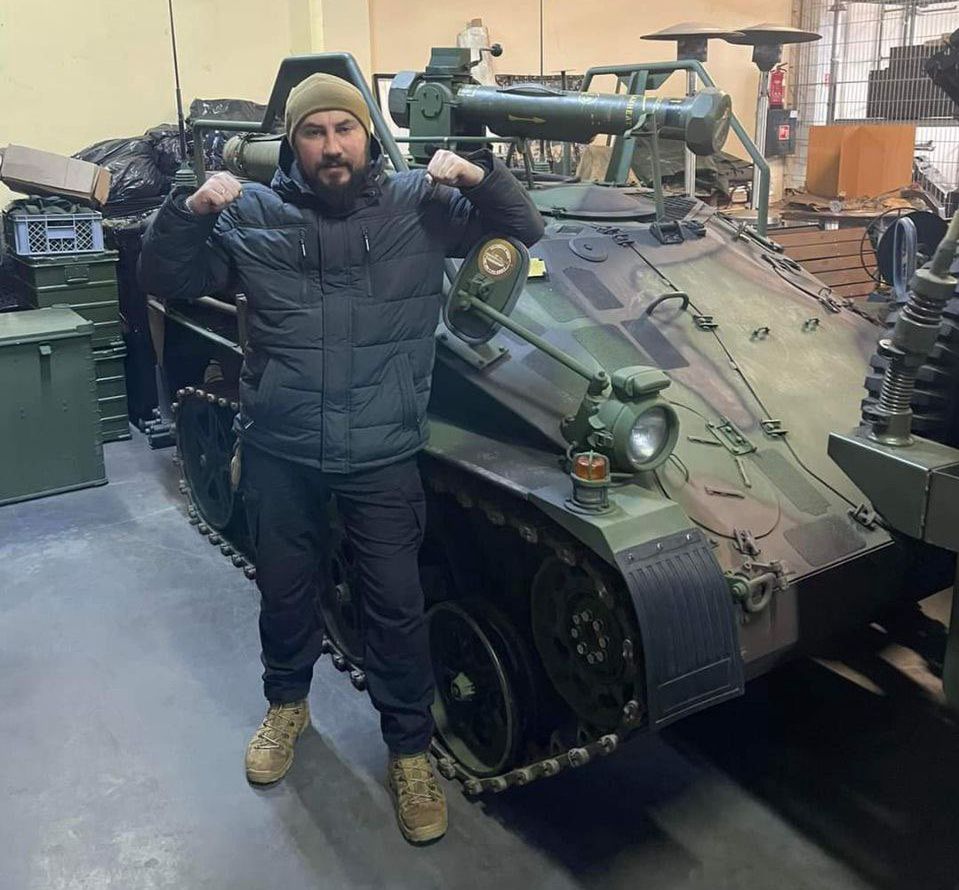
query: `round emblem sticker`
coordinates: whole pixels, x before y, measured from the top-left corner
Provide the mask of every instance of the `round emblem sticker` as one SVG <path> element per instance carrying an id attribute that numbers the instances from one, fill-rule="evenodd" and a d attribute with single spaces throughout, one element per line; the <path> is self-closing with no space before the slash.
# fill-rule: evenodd
<path id="1" fill-rule="evenodd" d="M 507 276 L 516 264 L 516 252 L 514 247 L 508 242 L 502 239 L 496 239 L 489 242 L 482 250 L 479 257 L 479 265 L 483 273 L 492 278 L 497 279 Z"/>

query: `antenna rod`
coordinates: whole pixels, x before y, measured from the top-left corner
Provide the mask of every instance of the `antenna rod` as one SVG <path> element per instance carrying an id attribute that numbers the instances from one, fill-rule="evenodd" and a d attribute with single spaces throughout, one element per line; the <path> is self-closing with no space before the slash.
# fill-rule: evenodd
<path id="1" fill-rule="evenodd" d="M 539 71 L 541 82 L 544 78 L 544 0 L 540 0 L 539 8 L 540 28 L 539 40 L 540 58 L 540 73 Z"/>
<path id="2" fill-rule="evenodd" d="M 178 117 L 179 139 L 181 155 L 181 163 L 187 160 L 187 146 L 178 66 L 178 61 L 174 22 L 172 0 L 168 0 L 169 15 L 170 21 L 174 71 L 175 78 L 177 113 Z"/>

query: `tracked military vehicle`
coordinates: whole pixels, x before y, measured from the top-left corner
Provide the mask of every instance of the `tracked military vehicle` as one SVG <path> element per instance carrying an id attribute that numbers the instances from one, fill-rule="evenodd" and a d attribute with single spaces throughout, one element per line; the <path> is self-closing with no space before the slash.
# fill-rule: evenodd
<path id="1" fill-rule="evenodd" d="M 615 136 L 607 183 L 557 181 L 526 165 L 518 171 L 547 222 L 546 236 L 529 251 L 507 238 L 493 237 L 449 270 L 449 292 L 437 331 L 429 447 L 420 455 L 429 516 L 421 563 L 436 680 L 434 753 L 441 771 L 475 794 L 526 784 L 611 754 L 633 733 L 653 730 L 742 694 L 745 682 L 835 629 L 866 620 L 885 604 L 939 590 L 952 576 L 940 551 L 886 529 L 856 485 L 826 456 L 827 435 L 856 419 L 879 330 L 795 263 L 757 228 L 735 221 L 691 197 L 623 185 L 634 142 L 680 137 L 695 154 L 719 150 L 730 125 L 749 140 L 700 62 L 684 61 L 604 69 L 630 88 L 616 96 L 472 83 L 468 50 L 441 49 L 423 72 L 404 72 L 394 79 L 388 111 L 405 128 L 413 161 L 423 162 L 436 145 L 466 150 L 486 141 L 510 140 L 521 157 L 526 139 L 587 141 L 600 132 Z M 176 436 L 192 523 L 251 577 L 257 560 L 229 470 L 249 295 L 219 293 L 187 304 L 150 300 L 159 355 L 176 402 Z M 327 54 L 284 61 L 262 122 L 195 122 L 195 126 L 256 132 L 233 140 L 225 155 L 236 175 L 269 181 L 282 141 L 270 133 L 291 86 L 312 71 L 325 70 L 355 82 L 370 103 L 376 133 L 395 169 L 410 164 L 350 55 Z M 321 599 L 332 662 L 363 689 L 363 607 L 349 543 L 339 534 L 332 542 Z M 650 93 L 676 72 L 693 72 L 702 88 L 682 100 L 659 99 Z"/>

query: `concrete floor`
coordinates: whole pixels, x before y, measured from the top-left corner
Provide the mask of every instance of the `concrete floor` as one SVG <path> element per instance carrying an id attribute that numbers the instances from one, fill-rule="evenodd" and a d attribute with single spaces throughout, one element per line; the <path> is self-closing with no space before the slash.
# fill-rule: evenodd
<path id="1" fill-rule="evenodd" d="M 932 663 L 942 658 L 942 625 L 929 621 L 903 632 L 907 647 L 876 630 L 863 630 L 841 646 L 842 662 L 801 661 L 751 685 L 745 698 L 686 721 L 661 736 L 636 740 L 608 761 L 498 797 L 474 803 L 449 786 L 451 831 L 440 844 L 415 850 L 400 839 L 383 783 L 384 755 L 373 710 L 326 659 L 318 668 L 311 699 L 314 727 L 301 738 L 295 765 L 285 781 L 265 791 L 249 787 L 241 771 L 244 745 L 261 716 L 255 587 L 187 524 L 169 451 L 153 452 L 138 438 L 106 446 L 109 486 L 0 508 L 0 888 L 12 890 L 108 890 L 242 888 L 624 888 L 954 888 L 959 875 L 959 729 L 941 707 Z"/>

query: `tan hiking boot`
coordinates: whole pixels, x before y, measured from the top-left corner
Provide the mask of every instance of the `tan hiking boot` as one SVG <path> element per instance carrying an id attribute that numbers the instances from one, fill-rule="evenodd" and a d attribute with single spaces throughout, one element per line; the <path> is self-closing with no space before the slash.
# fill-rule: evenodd
<path id="1" fill-rule="evenodd" d="M 420 844 L 443 837 L 447 830 L 447 810 L 444 792 L 437 782 L 427 755 L 423 753 L 409 756 L 391 756 L 389 762 L 389 786 L 394 802 L 398 824 L 403 835 L 411 843 Z"/>
<path id="2" fill-rule="evenodd" d="M 266 784 L 278 781 L 286 774 L 293 762 L 295 741 L 310 723 L 308 702 L 304 699 L 295 702 L 270 706 L 262 723 L 247 747 L 245 762 L 247 780 L 256 784 Z"/>

